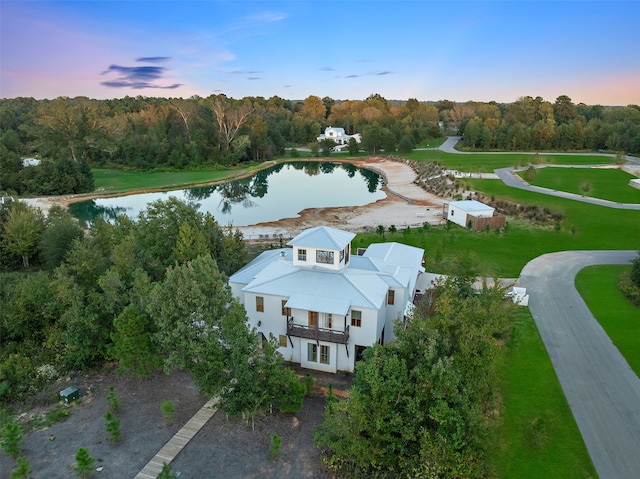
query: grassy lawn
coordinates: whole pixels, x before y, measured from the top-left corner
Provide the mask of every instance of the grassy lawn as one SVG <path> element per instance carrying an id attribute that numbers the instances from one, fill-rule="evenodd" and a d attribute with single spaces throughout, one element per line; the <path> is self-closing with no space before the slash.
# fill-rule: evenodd
<path id="1" fill-rule="evenodd" d="M 135 172 L 111 169 L 92 169 L 95 185 L 95 192 L 104 193 L 114 193 L 140 190 L 177 188 L 226 180 L 230 180 L 258 169 L 257 164 L 243 168 L 193 171 L 161 172 Z"/>
<path id="2" fill-rule="evenodd" d="M 506 167 L 526 165 L 534 162 L 534 154 L 517 153 L 458 154 L 427 150 L 425 151 L 416 151 L 406 154 L 396 154 L 400 156 L 417 161 L 433 161 L 438 162 L 449 169 L 454 169 L 465 172 L 493 172 L 494 169 Z M 614 163 L 615 158 L 592 155 L 562 155 L 546 154 L 540 156 L 540 162 L 557 165 L 576 165 Z"/>
<path id="3" fill-rule="evenodd" d="M 582 168 L 552 168 L 537 169 L 535 179 L 529 183 L 533 185 L 566 192 L 623 203 L 640 203 L 640 190 L 629 186 L 629 181 L 636 177 L 624 171 L 616 169 Z M 519 172 L 520 176 L 524 176 L 524 172 Z"/>
<path id="4" fill-rule="evenodd" d="M 474 232 L 454 225 L 449 228 L 433 226 L 424 232 L 414 229 L 409 232 L 399 231 L 393 234 L 385 233 L 385 240 L 404 243 L 423 248 L 426 252 L 426 269 L 435 272 L 447 272 L 448 262 L 454 257 L 468 257 L 480 265 L 482 274 L 489 276 L 516 277 L 527 262 L 544 253 L 568 250 L 603 249 L 637 249 L 640 236 L 640 211 L 613 209 L 566 199 L 558 198 L 508 187 L 499 180 L 469 180 L 475 188 L 489 195 L 529 205 L 536 205 L 564 215 L 560 230 L 556 232 L 553 226 L 533 226 L 516 219 L 508 218 L 508 226 L 504 233 L 488 232 Z M 380 242 L 381 238 L 377 233 L 358 234 L 354 241 L 354 247 L 364 247 L 373 242 Z"/>
<path id="5" fill-rule="evenodd" d="M 505 406 L 502 411 L 501 421 L 493 436 L 495 443 L 490 449 L 489 461 L 496 478 L 511 478 L 544 479 L 548 478 L 581 479 L 597 476 L 589 455 L 532 318 L 527 308 L 519 308 L 504 356 L 503 375 L 501 387 Z"/>
<path id="6" fill-rule="evenodd" d="M 617 286 L 618 279 L 623 272 L 631 270 L 631 266 L 621 265 L 607 265 L 605 266 L 590 266 L 580 271 L 576 277 L 576 286 L 592 313 L 637 375 L 640 376 L 640 309 L 636 306 L 623 295 Z"/>

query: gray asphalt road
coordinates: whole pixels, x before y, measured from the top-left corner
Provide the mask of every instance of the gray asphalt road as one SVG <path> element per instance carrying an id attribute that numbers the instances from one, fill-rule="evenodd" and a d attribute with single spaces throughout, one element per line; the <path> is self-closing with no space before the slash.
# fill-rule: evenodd
<path id="1" fill-rule="evenodd" d="M 617 209 L 640 210 L 640 204 L 618 203 L 606 200 L 584 196 L 566 192 L 553 190 L 546 188 L 531 185 L 523 180 L 518 176 L 513 173 L 514 168 L 504 168 L 493 170 L 503 182 L 509 186 L 534 192 L 549 195 L 583 202 Z"/>
<path id="2" fill-rule="evenodd" d="M 574 279 L 578 271 L 588 265 L 605 264 L 625 264 L 637 257 L 637 251 L 570 251 L 543 255 L 529 262 L 522 271 L 520 281 L 530 295 L 529 307 L 597 471 L 601 479 L 638 479 L 640 475 L 640 381 L 591 313 L 575 288 Z"/>

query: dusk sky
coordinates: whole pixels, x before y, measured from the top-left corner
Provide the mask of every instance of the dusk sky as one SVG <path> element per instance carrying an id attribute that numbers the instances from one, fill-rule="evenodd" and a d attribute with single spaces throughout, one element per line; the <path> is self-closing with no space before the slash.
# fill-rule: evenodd
<path id="1" fill-rule="evenodd" d="M 312 95 L 340 100 L 361 100 L 376 92 L 388 99 L 399 99 L 511 102 L 524 95 L 539 96 L 552 102 L 565 93 L 576 103 L 611 105 L 640 104 L 640 2 L 636 1 L 466 1 L 242 1 L 87 1 L 53 2 L 0 0 L 0 98 L 28 97 L 45 98 L 85 96 L 100 99 L 133 96 L 191 97 L 223 93 L 231 97 L 257 96 L 302 99 Z"/>

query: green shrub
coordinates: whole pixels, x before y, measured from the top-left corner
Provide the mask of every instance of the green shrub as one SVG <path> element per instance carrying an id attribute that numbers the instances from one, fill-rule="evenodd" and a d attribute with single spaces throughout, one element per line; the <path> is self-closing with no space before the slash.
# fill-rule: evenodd
<path id="1" fill-rule="evenodd" d="M 275 460 L 278 456 L 280 451 L 282 440 L 277 434 L 271 433 L 271 439 L 269 449 L 269 453 L 267 456 L 267 460 Z"/>
<path id="2" fill-rule="evenodd" d="M 175 406 L 173 401 L 167 400 L 161 402 L 161 408 L 162 414 L 167 424 L 171 424 L 175 413 Z"/>
<path id="3" fill-rule="evenodd" d="M 640 287 L 636 285 L 632 279 L 633 270 L 630 272 L 624 273 L 619 280 L 618 285 L 623 294 L 632 302 L 637 306 L 640 307 Z"/>
<path id="4" fill-rule="evenodd" d="M 109 386 L 109 392 L 106 399 L 108 405 L 110 409 L 113 413 L 117 413 L 120 409 L 119 401 L 116 394 L 113 386 Z"/>
<path id="5" fill-rule="evenodd" d="M 111 410 L 109 410 L 104 414 L 105 424 L 105 430 L 109 436 L 109 440 L 114 444 L 118 442 L 121 437 L 120 420 L 115 416 Z"/>
<path id="6" fill-rule="evenodd" d="M 76 462 L 75 468 L 73 469 L 75 474 L 82 479 L 86 479 L 92 476 L 95 459 L 91 456 L 86 448 L 79 448 L 75 458 Z"/>
<path id="7" fill-rule="evenodd" d="M 15 458 L 20 455 L 20 445 L 23 441 L 22 431 L 19 425 L 12 423 L 8 423 L 2 431 L 0 444 L 6 453 Z"/>
<path id="8" fill-rule="evenodd" d="M 15 469 L 11 473 L 11 479 L 29 479 L 32 469 L 26 458 L 23 456 L 17 457 L 16 465 Z"/>

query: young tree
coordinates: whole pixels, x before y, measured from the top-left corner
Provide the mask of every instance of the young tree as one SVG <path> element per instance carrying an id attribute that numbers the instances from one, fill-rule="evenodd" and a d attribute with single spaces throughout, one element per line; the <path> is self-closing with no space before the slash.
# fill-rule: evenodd
<path id="1" fill-rule="evenodd" d="M 19 425 L 12 423 L 8 423 L 2 430 L 1 442 L 0 444 L 5 452 L 15 458 L 19 456 L 20 452 L 20 445 L 23 441 L 22 431 Z"/>
<path id="2" fill-rule="evenodd" d="M 110 409 L 104 414 L 105 424 L 105 429 L 109 437 L 109 440 L 115 444 L 121 439 L 120 421 Z"/>
<path id="3" fill-rule="evenodd" d="M 119 362 L 119 371 L 132 371 L 134 376 L 148 376 L 162 365 L 162 359 L 158 353 L 156 344 L 154 340 L 155 328 L 153 321 L 146 313 L 140 312 L 136 306 L 132 304 L 124 309 L 114 320 L 114 330 L 111 334 L 112 343 L 110 352 Z"/>
<path id="4" fill-rule="evenodd" d="M 75 455 L 76 465 L 74 469 L 73 468 L 75 475 L 82 479 L 87 479 L 92 476 L 95 459 L 91 456 L 86 448 L 80 447 L 77 452 L 76 457 Z"/>
<path id="5" fill-rule="evenodd" d="M 23 456 L 18 456 L 15 469 L 11 473 L 11 479 L 30 479 L 32 471 L 32 469 L 26 458 Z"/>
<path id="6" fill-rule="evenodd" d="M 44 217 L 42 213 L 39 209 L 31 207 L 21 202 L 14 202 L 10 210 L 6 221 L 3 226 L 2 242 L 5 250 L 10 253 L 22 257 L 23 268 L 29 268 L 30 261 L 37 253 L 43 228 L 44 221 Z"/>

